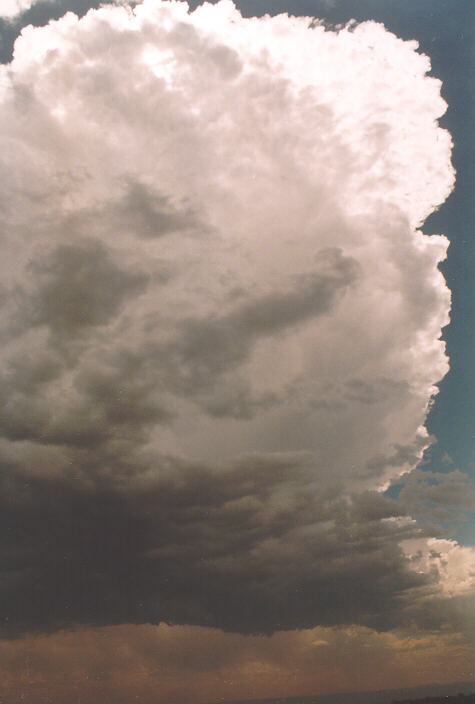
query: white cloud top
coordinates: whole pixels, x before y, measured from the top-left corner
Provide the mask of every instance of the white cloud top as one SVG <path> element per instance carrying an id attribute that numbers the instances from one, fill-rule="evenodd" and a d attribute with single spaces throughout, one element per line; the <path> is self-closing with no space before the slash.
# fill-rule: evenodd
<path id="1" fill-rule="evenodd" d="M 283 16 L 244 20 L 230 1 L 203 5 L 190 15 L 186 3 L 147 1 L 133 9 L 108 5 L 79 19 L 71 13 L 43 28 L 26 27 L 16 43 L 13 63 L 3 68 L 1 121 L 3 252 L 1 455 L 17 472 L 126 491 L 163 481 L 192 481 L 182 467 L 200 466 L 211 484 L 224 472 L 259 471 L 275 463 L 276 477 L 266 473 L 269 503 L 262 511 L 293 510 L 300 492 L 374 490 L 416 465 L 428 443 L 424 421 L 436 383 L 449 369 L 439 331 L 448 321 L 450 296 L 438 267 L 448 244 L 443 236 L 425 236 L 416 229 L 452 190 L 451 138 L 436 122 L 445 110 L 439 81 L 426 75 L 431 65 L 414 42 L 404 42 L 373 22 L 331 33 L 308 19 Z M 282 545 L 293 546 L 296 535 L 259 537 L 247 557 L 273 565 Z M 246 484 L 231 498 L 236 512 L 256 509 Z M 279 467 L 295 467 L 295 481 L 282 482 Z M 310 519 L 304 542 L 319 533 Z M 217 571 L 232 568 L 218 560 Z"/>

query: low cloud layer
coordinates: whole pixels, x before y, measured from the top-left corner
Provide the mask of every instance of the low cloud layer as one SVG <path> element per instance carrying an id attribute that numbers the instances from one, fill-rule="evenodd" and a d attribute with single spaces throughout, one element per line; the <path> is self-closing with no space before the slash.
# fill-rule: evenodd
<path id="1" fill-rule="evenodd" d="M 276 629 L 358 623 L 387 630 L 414 618 L 412 601 L 423 602 L 433 595 L 435 579 L 411 570 L 398 543 L 421 535 L 412 524 L 397 520 L 398 505 L 374 493 L 359 494 L 349 504 L 331 491 L 322 492 L 304 459 L 296 457 L 252 456 L 231 468 L 213 472 L 200 466 L 178 467 L 167 464 L 168 477 L 144 489 L 112 490 L 106 486 L 80 486 L 72 480 L 18 478 L 15 472 L 7 473 L 2 502 L 2 522 L 9 539 L 5 547 L 13 571 L 2 586 L 2 603 L 9 603 L 5 633 L 27 630 L 52 630 L 75 623 L 102 624 L 157 622 L 163 621 L 212 626 L 245 633 L 270 632 Z"/>
<path id="2" fill-rule="evenodd" d="M 448 244 L 443 236 L 424 236 L 417 228 L 453 186 L 449 135 L 436 124 L 445 109 L 438 80 L 427 76 L 429 59 L 373 22 L 331 33 L 310 19 L 280 17 L 244 20 L 230 2 L 202 6 L 190 15 L 186 4 L 149 0 L 133 9 L 109 5 L 78 20 L 72 13 L 42 28 L 26 27 L 16 42 L 14 60 L 0 73 L 3 245 L 0 326 L 2 334 L 0 456 L 3 466 L 2 519 L 5 523 L 3 602 L 9 604 L 2 623 L 6 634 L 84 624 L 168 622 L 209 626 L 246 633 L 352 623 L 384 629 L 411 622 L 439 627 L 455 619 L 440 582 L 451 578 L 431 563 L 415 562 L 406 541 L 427 541 L 432 535 L 404 515 L 405 507 L 378 494 L 394 478 L 415 468 L 429 442 L 424 423 L 435 385 L 448 369 L 439 330 L 447 323 L 450 296 L 437 266 Z"/>

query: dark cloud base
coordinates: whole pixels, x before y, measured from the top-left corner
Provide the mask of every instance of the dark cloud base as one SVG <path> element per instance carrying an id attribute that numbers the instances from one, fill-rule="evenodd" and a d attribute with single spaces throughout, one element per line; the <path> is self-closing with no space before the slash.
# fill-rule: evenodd
<path id="1" fill-rule="evenodd" d="M 438 628 L 447 614 L 434 615 L 434 603 L 423 599 L 430 589 L 429 578 L 412 571 L 397 542 L 414 534 L 414 528 L 392 519 L 400 513 L 397 503 L 371 492 L 356 496 L 349 503 L 330 490 L 324 495 L 305 484 L 305 468 L 293 458 L 251 457 L 220 473 L 198 467 L 180 467 L 172 476 L 145 488 L 126 489 L 98 483 L 89 487 L 64 479 L 39 479 L 4 470 L 0 513 L 3 533 L 1 595 L 3 636 L 14 636 L 26 631 L 51 631 L 80 624 L 97 625 L 154 623 L 195 624 L 244 633 L 270 633 L 276 630 L 355 623 L 386 630 L 420 618 Z M 277 498 L 282 489 L 292 497 L 280 505 Z"/>

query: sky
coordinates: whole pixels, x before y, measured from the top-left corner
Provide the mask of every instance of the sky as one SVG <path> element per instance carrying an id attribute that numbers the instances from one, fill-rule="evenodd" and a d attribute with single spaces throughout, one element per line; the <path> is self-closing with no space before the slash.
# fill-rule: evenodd
<path id="1" fill-rule="evenodd" d="M 154 0 L 98 6 L 82 1 L 0 0 L 0 211 L 2 216 L 0 418 L 2 556 L 0 694 L 3 703 L 130 702 L 185 704 L 413 686 L 474 680 L 473 427 L 471 177 L 470 8 L 456 0 L 232 2 L 200 5 Z"/>

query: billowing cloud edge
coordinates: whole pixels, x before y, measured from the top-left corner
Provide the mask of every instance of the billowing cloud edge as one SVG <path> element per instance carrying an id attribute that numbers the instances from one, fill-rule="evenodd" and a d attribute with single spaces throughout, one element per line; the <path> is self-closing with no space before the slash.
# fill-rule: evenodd
<path id="1" fill-rule="evenodd" d="M 448 243 L 442 236 L 425 236 L 416 228 L 447 196 L 453 184 L 449 135 L 435 123 L 446 108 L 428 59 L 372 21 L 331 34 L 306 18 L 279 17 L 244 20 L 231 2 L 202 6 L 189 15 L 186 3 L 147 2 L 133 9 L 107 6 L 78 20 L 72 13 L 44 28 L 26 28 L 17 41 L 13 63 L 3 69 L 5 118 L 2 127 L 9 178 L 4 201 L 7 230 L 3 327 L 6 337 L 2 455 L 7 486 L 7 526 L 24 517 L 24 531 L 12 531 L 18 563 L 28 564 L 39 517 L 58 506 L 41 544 L 53 545 L 64 535 L 60 552 L 39 550 L 32 566 L 20 568 L 3 588 L 17 592 L 11 615 L 12 628 L 54 628 L 63 623 L 152 619 L 205 624 L 249 632 L 304 626 L 309 609 L 313 618 L 394 627 L 413 595 L 425 601 L 445 573 L 429 560 L 401 550 L 401 540 L 431 542 L 400 511 L 373 491 L 416 466 L 429 442 L 424 426 L 428 405 L 447 366 L 439 329 L 448 322 L 449 293 L 437 268 Z M 31 595 L 31 568 L 42 585 L 65 594 L 85 566 L 84 599 L 49 610 L 46 591 Z M 103 599 L 111 584 L 121 584 L 124 564 L 136 578 L 140 607 L 132 614 L 126 579 L 107 612 Z M 374 583 L 358 605 L 344 584 L 367 578 L 370 561 Z M 124 536 L 125 556 L 113 541 L 131 512 L 138 528 Z M 245 613 L 229 609 L 233 592 L 250 595 Z M 105 540 L 89 555 L 94 535 L 80 516 L 88 515 Z M 321 542 L 334 572 L 328 575 L 314 553 Z M 289 600 L 294 581 L 304 590 L 300 605 Z M 275 612 L 264 607 L 277 588 L 282 589 Z M 58 569 L 61 549 L 68 556 L 66 573 Z M 137 516 L 152 495 L 144 526 Z M 71 533 L 70 516 L 79 520 Z"/>

